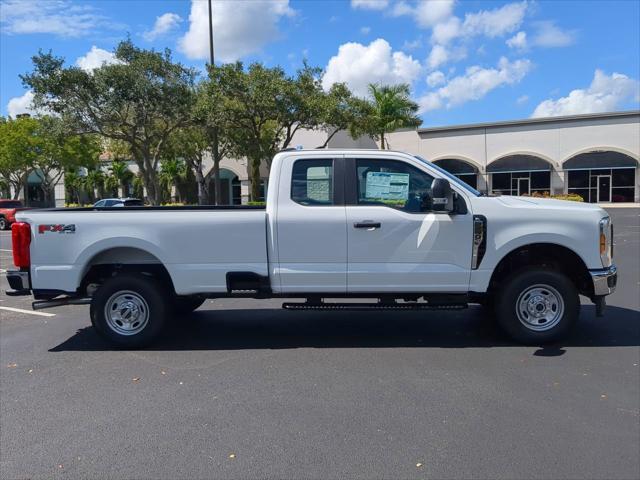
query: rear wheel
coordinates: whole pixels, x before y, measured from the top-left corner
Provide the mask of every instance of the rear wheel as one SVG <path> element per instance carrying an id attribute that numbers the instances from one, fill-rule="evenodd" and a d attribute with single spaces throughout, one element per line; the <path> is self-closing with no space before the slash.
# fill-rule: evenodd
<path id="1" fill-rule="evenodd" d="M 157 337 L 165 324 L 168 307 L 166 300 L 167 296 L 161 284 L 151 277 L 141 275 L 123 274 L 110 278 L 97 290 L 92 299 L 90 311 L 92 323 L 102 337 L 122 347 L 137 348 L 147 345 Z"/>
<path id="2" fill-rule="evenodd" d="M 9 223 L 4 217 L 0 217 L 0 230 L 5 230 L 8 228 L 9 224 Z"/>
<path id="3" fill-rule="evenodd" d="M 498 292 L 496 296 L 496 312 L 498 321 L 504 330 L 516 341 L 526 344 L 540 344 L 558 341 L 566 335 L 577 320 L 579 312 L 579 301 L 578 292 L 572 281 L 562 273 L 542 268 L 534 268 L 516 272 L 507 278 L 498 288 Z"/>

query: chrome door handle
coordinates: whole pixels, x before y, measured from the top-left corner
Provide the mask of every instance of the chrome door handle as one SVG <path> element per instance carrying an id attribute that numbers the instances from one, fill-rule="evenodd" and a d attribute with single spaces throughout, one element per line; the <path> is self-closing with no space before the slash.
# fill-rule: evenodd
<path id="1" fill-rule="evenodd" d="M 364 221 L 362 222 L 357 222 L 353 224 L 354 228 L 361 229 L 374 230 L 382 227 L 380 222 Z"/>

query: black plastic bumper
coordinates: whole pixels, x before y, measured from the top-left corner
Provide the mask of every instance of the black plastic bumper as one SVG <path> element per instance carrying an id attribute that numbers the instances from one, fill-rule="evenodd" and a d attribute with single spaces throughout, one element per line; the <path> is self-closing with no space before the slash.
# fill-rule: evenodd
<path id="1" fill-rule="evenodd" d="M 30 295 L 31 291 L 29 287 L 29 271 L 21 271 L 11 270 L 7 271 L 6 275 L 9 285 L 12 290 L 7 290 L 6 293 L 9 296 L 19 296 Z"/>

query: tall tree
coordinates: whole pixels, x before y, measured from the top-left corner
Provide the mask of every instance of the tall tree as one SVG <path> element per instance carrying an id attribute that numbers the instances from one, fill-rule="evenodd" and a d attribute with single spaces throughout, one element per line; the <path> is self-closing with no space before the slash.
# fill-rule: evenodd
<path id="1" fill-rule="evenodd" d="M 38 127 L 38 122 L 35 118 L 23 117 L 15 119 L 1 117 L 0 125 L 0 174 L 13 189 L 13 199 L 18 199 L 20 194 L 23 190 L 26 182 L 28 173 L 32 170 L 37 154 L 36 141 L 36 134 Z"/>
<path id="2" fill-rule="evenodd" d="M 74 66 L 65 67 L 64 59 L 42 52 L 32 58 L 34 67 L 31 73 L 21 76 L 24 84 L 34 91 L 34 104 L 59 114 L 73 125 L 77 133 L 97 133 L 107 138 L 122 141 L 128 145 L 141 174 L 151 203 L 158 204 L 160 200 L 158 172 L 159 163 L 169 136 L 177 129 L 192 122 L 192 110 L 195 94 L 195 71 L 173 61 L 170 50 L 160 51 L 137 49 L 130 40 L 119 42 L 115 50 L 114 63 L 103 65 L 91 71 L 86 71 Z"/>
<path id="3" fill-rule="evenodd" d="M 281 67 L 270 68 L 258 63 L 253 63 L 245 70 L 242 63 L 238 62 L 210 69 L 209 93 L 212 98 L 216 98 L 229 128 L 227 132 L 231 153 L 238 157 L 247 159 L 248 175 L 251 182 L 251 200 L 256 200 L 260 194 L 260 167 L 264 164 L 268 169 L 274 155 L 281 149 L 289 147 L 299 129 L 317 129 L 323 121 L 324 95 L 320 81 L 320 70 L 306 65 L 293 77 L 287 76 Z"/>
<path id="4" fill-rule="evenodd" d="M 70 133 L 65 123 L 60 117 L 44 116 L 36 119 L 38 127 L 35 132 L 34 139 L 37 153 L 32 165 L 33 171 L 40 181 L 40 185 L 45 201 L 50 204 L 54 202 L 54 188 L 60 181 L 66 171 L 75 171 L 80 167 L 87 167 L 91 168 L 96 167 L 101 146 L 96 135 L 77 135 Z"/>
<path id="5" fill-rule="evenodd" d="M 359 101 L 357 108 L 359 112 L 357 121 L 351 126 L 351 135 L 356 136 L 365 134 L 378 141 L 381 149 L 387 149 L 385 134 L 401 128 L 416 127 L 423 122 L 417 115 L 418 105 L 410 99 L 410 89 L 408 84 L 392 85 L 385 85 L 369 84 L 370 99 Z"/>
<path id="6" fill-rule="evenodd" d="M 353 97 L 350 91 L 346 85 L 342 83 L 338 83 L 332 85 L 328 92 L 322 97 L 322 116 L 321 114 L 322 125 L 319 127 L 327 132 L 327 137 L 323 143 L 316 148 L 326 148 L 335 135 L 341 131 L 350 131 L 352 127 L 357 120 L 360 111 L 358 98 Z"/>
<path id="7" fill-rule="evenodd" d="M 220 162 L 229 152 L 230 148 L 229 125 L 222 96 L 222 91 L 218 83 L 213 78 L 217 67 L 209 65 L 209 79 L 200 84 L 197 93 L 196 107 L 194 113 L 194 129 L 184 132 L 200 146 L 202 139 L 207 142 L 205 148 L 201 149 L 199 153 L 190 148 L 185 157 L 198 182 L 198 194 L 199 202 L 209 202 L 209 179 L 205 177 L 203 170 L 203 155 L 205 151 L 209 153 L 213 162 L 213 169 L 205 176 L 213 178 L 214 188 L 214 202 L 217 206 L 222 203 L 220 176 Z"/>

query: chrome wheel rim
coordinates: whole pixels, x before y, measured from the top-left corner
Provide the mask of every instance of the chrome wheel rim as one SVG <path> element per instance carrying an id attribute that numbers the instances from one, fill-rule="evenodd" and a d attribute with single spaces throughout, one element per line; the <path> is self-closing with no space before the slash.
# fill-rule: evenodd
<path id="1" fill-rule="evenodd" d="M 527 328 L 534 331 L 546 331 L 556 326 L 562 318 L 564 311 L 564 302 L 559 292 L 554 288 L 548 285 L 540 284 L 526 288 L 519 296 L 516 305 L 516 311 L 518 318 L 523 325 Z"/>
<path id="2" fill-rule="evenodd" d="M 120 291 L 113 294 L 106 303 L 104 311 L 106 322 L 110 329 L 120 335 L 131 336 L 139 333 L 147 326 L 149 319 L 149 308 L 144 298 L 137 293 L 132 291 Z"/>

